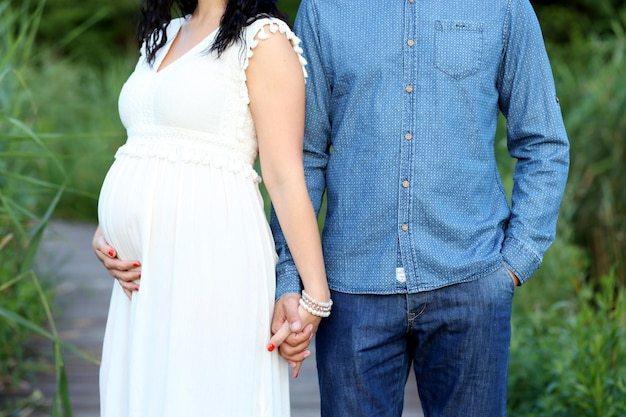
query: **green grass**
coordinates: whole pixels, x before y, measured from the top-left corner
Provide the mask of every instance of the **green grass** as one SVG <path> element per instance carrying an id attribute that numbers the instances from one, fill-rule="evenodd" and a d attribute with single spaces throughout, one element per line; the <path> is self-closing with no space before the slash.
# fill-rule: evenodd
<path id="1" fill-rule="evenodd" d="M 36 31 L 41 18 L 44 2 L 38 2 L 31 8 L 30 2 L 23 2 L 19 8 L 6 1 L 0 1 L 0 392 L 3 398 L 2 416 L 20 415 L 22 409 L 40 400 L 36 390 L 27 399 L 12 395 L 26 378 L 30 378 L 33 370 L 39 369 L 39 358 L 31 356 L 24 346 L 35 334 L 52 341 L 55 373 L 57 377 L 57 388 L 50 411 L 51 416 L 72 416 L 61 347 L 76 352 L 87 360 L 93 360 L 59 339 L 50 307 L 53 290 L 44 288 L 34 269 L 35 259 L 46 227 L 67 187 L 69 176 L 65 166 L 48 144 L 33 128 L 37 114 L 33 91 L 28 81 L 29 69 L 42 63 L 33 60 Z"/>
<path id="2" fill-rule="evenodd" d="M 508 414 L 512 417 L 617 417 L 626 415 L 626 371 L 623 365 L 626 361 L 626 289 L 617 284 L 614 270 L 599 279 L 600 288 L 595 288 L 583 280 L 563 280 L 559 277 L 552 277 L 557 283 L 548 284 L 552 288 L 561 288 L 563 296 L 555 299 L 555 293 L 548 297 L 551 301 L 545 300 L 545 287 L 541 284 L 533 290 L 525 292 L 523 288 L 518 291 L 516 303 L 523 304 L 526 311 L 514 315 L 510 365 Z"/>

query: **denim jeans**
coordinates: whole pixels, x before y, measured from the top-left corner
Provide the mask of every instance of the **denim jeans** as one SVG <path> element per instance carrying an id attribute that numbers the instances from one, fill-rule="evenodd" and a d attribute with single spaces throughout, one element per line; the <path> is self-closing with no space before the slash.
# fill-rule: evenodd
<path id="1" fill-rule="evenodd" d="M 506 415 L 507 372 L 511 329 L 510 323 L 514 284 L 506 269 L 502 267 L 474 281 L 457 284 L 431 291 L 413 294 L 385 295 L 360 295 L 332 292 L 334 303 L 331 317 L 322 321 L 316 336 L 316 350 L 321 399 L 322 417 L 398 417 L 402 415 L 404 389 L 412 364 L 425 417 L 500 417 Z"/>

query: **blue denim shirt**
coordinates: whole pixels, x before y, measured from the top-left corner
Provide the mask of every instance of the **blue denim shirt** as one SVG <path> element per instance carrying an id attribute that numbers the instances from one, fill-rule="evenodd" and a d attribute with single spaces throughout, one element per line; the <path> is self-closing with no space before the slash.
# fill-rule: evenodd
<path id="1" fill-rule="evenodd" d="M 539 268 L 544 253 L 555 237 L 556 221 L 568 171 L 569 147 L 550 67 L 537 18 L 528 0 L 474 0 L 452 1 L 418 0 L 303 0 L 296 20 L 295 32 L 302 40 L 308 70 L 304 160 L 307 183 L 315 209 L 319 210 L 326 190 L 328 206 L 322 239 L 330 289 L 348 293 L 371 294 L 413 293 L 478 279 L 505 264 L 524 283 Z M 495 160 L 494 141 L 499 111 L 507 118 L 507 149 L 516 162 L 511 207 L 508 202 Z M 300 291 L 300 280 L 275 216 L 271 220 L 279 257 L 277 268 L 277 296 Z"/>

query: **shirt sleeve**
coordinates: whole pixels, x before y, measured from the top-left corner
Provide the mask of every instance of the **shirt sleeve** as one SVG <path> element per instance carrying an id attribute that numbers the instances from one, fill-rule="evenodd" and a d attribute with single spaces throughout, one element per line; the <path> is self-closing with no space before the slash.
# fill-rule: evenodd
<path id="1" fill-rule="evenodd" d="M 307 187 L 316 214 L 319 213 L 326 185 L 325 175 L 330 151 L 330 125 L 328 109 L 329 89 L 325 68 L 322 61 L 323 56 L 317 31 L 318 23 L 313 1 L 303 0 L 300 5 L 294 28 L 295 32 L 302 41 L 303 54 L 307 63 L 306 108 L 306 113 L 304 139 L 304 165 Z M 287 293 L 300 293 L 302 288 L 300 279 L 274 210 L 272 207 L 270 222 L 275 241 L 278 258 L 276 299 Z"/>
<path id="2" fill-rule="evenodd" d="M 555 238 L 557 217 L 567 178 L 569 163 L 569 144 L 563 121 L 550 65 L 538 20 L 528 0 L 510 0 L 510 8 L 503 32 L 505 43 L 498 83 L 500 108 L 507 121 L 507 144 L 510 155 L 516 159 L 511 214 L 505 240 L 501 252 L 505 263 L 524 284 L 539 267 L 545 252 Z"/>

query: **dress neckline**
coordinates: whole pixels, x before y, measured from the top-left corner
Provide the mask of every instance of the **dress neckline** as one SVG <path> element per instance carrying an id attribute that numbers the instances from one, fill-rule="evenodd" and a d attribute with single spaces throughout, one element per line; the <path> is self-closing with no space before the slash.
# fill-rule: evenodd
<path id="1" fill-rule="evenodd" d="M 215 36 L 219 29 L 219 27 L 215 29 L 184 53 L 173 61 L 168 64 L 164 67 L 161 65 L 169 53 L 174 42 L 180 33 L 186 17 L 182 17 L 177 19 L 179 23 L 177 28 L 173 29 L 171 35 L 168 32 L 168 41 L 162 48 L 162 52 L 159 57 L 157 64 L 153 66 L 155 74 L 159 74 L 169 69 L 173 65 L 174 65 L 179 61 L 192 53 L 202 45 L 206 45 L 208 40 Z"/>

